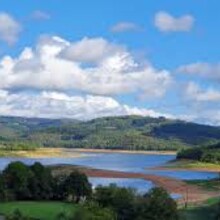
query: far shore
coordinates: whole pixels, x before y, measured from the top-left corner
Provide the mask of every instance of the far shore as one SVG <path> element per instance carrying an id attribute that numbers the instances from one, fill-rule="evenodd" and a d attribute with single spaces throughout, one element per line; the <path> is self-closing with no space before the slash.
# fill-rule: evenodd
<path id="1" fill-rule="evenodd" d="M 13 151 L 1 149 L 0 152 L 0 157 L 10 157 L 33 158 L 50 158 L 54 157 L 59 158 L 76 158 L 83 157 L 84 155 L 83 153 L 77 152 L 72 152 L 71 154 L 62 148 L 37 148 L 39 149 L 31 150 L 11 150 Z"/>
<path id="2" fill-rule="evenodd" d="M 140 154 L 157 155 L 175 155 L 178 153 L 175 151 L 155 151 L 145 150 L 147 151 L 139 150 L 141 151 L 135 150 L 127 150 L 111 149 L 94 149 L 88 148 L 90 149 L 78 148 L 68 148 L 64 150 L 67 150 L 72 152 L 89 153 L 118 153 L 135 154 Z"/>
<path id="3" fill-rule="evenodd" d="M 99 149 L 93 149 L 73 148 L 36 148 L 38 149 L 30 150 L 12 150 L 0 149 L 0 157 L 8 157 L 35 158 L 50 158 L 54 157 L 61 158 L 77 158 L 86 156 L 86 153 L 112 153 L 133 154 L 138 154 L 159 155 L 176 155 L 176 151 L 139 151 L 119 150 Z"/>
<path id="4" fill-rule="evenodd" d="M 168 163 L 163 166 L 162 166 L 151 168 L 153 170 L 164 170 L 177 171 L 190 170 L 195 171 L 199 171 L 216 172 L 220 172 L 220 164 L 205 163 L 192 161 L 188 160 L 182 160 L 178 161 L 172 161 Z"/>

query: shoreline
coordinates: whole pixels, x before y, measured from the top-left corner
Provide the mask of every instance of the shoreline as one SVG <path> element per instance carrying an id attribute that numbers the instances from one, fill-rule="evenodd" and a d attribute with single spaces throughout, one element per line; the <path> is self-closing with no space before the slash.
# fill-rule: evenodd
<path id="1" fill-rule="evenodd" d="M 162 170 L 179 171 L 188 170 L 202 172 L 215 172 L 220 173 L 220 164 L 205 163 L 188 160 L 179 160 L 181 161 L 176 160 L 178 161 L 173 161 L 169 162 L 163 166 L 160 166 L 151 168 L 151 170 Z"/>
<path id="2" fill-rule="evenodd" d="M 0 150 L 0 157 L 4 157 L 19 158 L 29 158 L 33 159 L 46 158 L 55 158 L 53 157 L 60 158 L 77 158 L 84 157 L 84 155 L 82 153 L 78 152 L 73 152 L 70 154 L 67 152 L 62 148 L 37 148 L 39 149 L 31 150 L 11 150 L 13 151 L 7 150 Z"/>
<path id="3" fill-rule="evenodd" d="M 211 172 L 215 173 L 218 172 L 216 173 L 220 172 L 220 168 L 187 168 L 189 167 L 183 168 L 175 168 L 169 167 L 171 168 L 167 167 L 154 167 L 156 168 L 152 168 L 151 170 L 160 171 L 183 171 L 188 170 L 202 172 Z"/>
<path id="4" fill-rule="evenodd" d="M 138 154 L 155 155 L 175 155 L 178 153 L 175 151 L 147 151 L 139 150 L 141 151 L 135 150 L 125 150 L 109 149 L 95 149 L 87 148 L 89 149 L 79 148 L 65 148 L 65 150 L 76 152 L 85 153 L 115 153 L 134 154 Z"/>
<path id="5" fill-rule="evenodd" d="M 186 200 L 186 191 L 187 193 L 187 198 L 189 202 L 193 204 L 202 202 L 206 200 L 220 195 L 214 191 L 209 191 L 205 190 L 201 187 L 193 185 L 181 180 L 169 177 L 162 176 L 151 174 L 137 173 L 127 172 L 112 170 L 97 169 L 88 167 L 69 165 L 55 165 L 51 166 L 48 166 L 51 170 L 54 176 L 65 174 L 69 174 L 76 170 L 83 173 L 89 177 L 102 178 L 113 178 L 136 179 L 140 179 L 152 182 L 155 186 L 162 187 L 170 193 L 179 194 L 183 196 L 178 200 L 178 204 L 183 204 Z"/>
<path id="6" fill-rule="evenodd" d="M 140 151 L 120 150 L 100 149 L 94 149 L 74 148 L 36 148 L 38 149 L 30 150 L 10 150 L 0 149 L 0 157 L 5 157 L 20 158 L 18 157 L 25 158 L 31 158 L 35 159 L 40 158 L 55 158 L 53 157 L 62 158 L 76 158 L 85 157 L 87 152 L 88 153 L 104 153 L 109 154 L 113 153 L 128 154 L 134 154 L 155 155 L 176 155 L 176 151 Z"/>

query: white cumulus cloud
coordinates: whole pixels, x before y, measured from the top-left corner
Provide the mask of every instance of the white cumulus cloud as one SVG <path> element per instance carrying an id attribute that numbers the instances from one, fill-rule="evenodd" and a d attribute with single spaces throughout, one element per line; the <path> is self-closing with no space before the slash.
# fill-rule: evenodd
<path id="1" fill-rule="evenodd" d="M 175 17 L 167 12 L 161 11 L 155 15 L 155 22 L 154 20 L 155 25 L 160 31 L 165 32 L 186 32 L 190 31 L 193 27 L 194 23 L 195 20 L 193 16 L 189 15 L 184 15 L 180 17 Z"/>
<path id="2" fill-rule="evenodd" d="M 111 27 L 110 31 L 114 33 L 126 32 L 130 32 L 139 31 L 141 30 L 141 27 L 138 25 L 132 22 L 120 22 Z"/>
<path id="3" fill-rule="evenodd" d="M 198 63 L 194 63 L 186 65 L 180 66 L 177 70 L 177 72 L 183 73 L 185 74 L 198 76 L 215 81 L 216 81 L 220 82 L 220 63 L 214 63 L 196 62 Z"/>
<path id="4" fill-rule="evenodd" d="M 55 36 L 53 37 L 42 37 L 35 48 L 25 48 L 21 54 L 15 58 L 8 56 L 3 57 L 0 61 L 0 76 L 2 80 L 0 82 L 0 89 L 13 89 L 30 88 L 44 90 L 60 90 L 64 91 L 71 90 L 76 90 L 87 93 L 99 95 L 107 95 L 128 94 L 135 93 L 142 97 L 149 98 L 159 98 L 166 94 L 172 82 L 172 78 L 169 72 L 165 70 L 158 70 L 150 65 L 144 66 L 136 62 L 135 59 L 127 49 L 119 45 L 113 44 L 101 38 L 93 38 L 91 39 L 85 38 L 77 42 L 70 42 Z"/>
<path id="5" fill-rule="evenodd" d="M 219 102 L 220 104 L 220 91 L 218 91 L 212 88 L 210 88 L 206 90 L 201 89 L 200 86 L 193 82 L 189 82 L 186 88 L 185 95 L 187 99 L 198 102 Z"/>
<path id="6" fill-rule="evenodd" d="M 22 92 L 18 93 L 11 93 L 5 90 L 0 90 L 0 115 L 10 115 L 30 117 L 58 118 L 71 118 L 83 120 L 87 120 L 99 117 L 107 116 L 124 115 L 137 115 L 157 117 L 160 116 L 172 117 L 169 115 L 164 114 L 151 110 L 145 109 L 141 109 L 122 104 L 110 97 L 96 96 L 89 95 L 83 96 L 73 96 L 58 92 L 54 91 L 43 91 L 39 93 L 26 93 Z"/>
<path id="7" fill-rule="evenodd" d="M 0 40 L 4 41 L 10 45 L 14 44 L 18 39 L 19 34 L 21 31 L 22 30 L 21 25 L 17 20 L 10 15 L 4 12 L 0 12 Z"/>
<path id="8" fill-rule="evenodd" d="M 93 39 L 87 38 L 83 38 L 83 39 L 77 42 L 69 43 L 60 53 L 62 57 L 73 61 L 84 62 L 91 62 L 96 63 L 108 57 L 113 56 L 118 53 L 123 53 L 124 49 L 122 46 L 116 45 L 112 43 L 110 43 L 106 40 L 102 38 L 91 38 Z"/>

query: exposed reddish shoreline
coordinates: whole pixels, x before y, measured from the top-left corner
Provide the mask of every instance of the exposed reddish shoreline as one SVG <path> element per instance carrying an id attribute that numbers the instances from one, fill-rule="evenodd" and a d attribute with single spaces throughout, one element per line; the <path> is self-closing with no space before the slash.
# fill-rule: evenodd
<path id="1" fill-rule="evenodd" d="M 96 169 L 85 167 L 74 166 L 66 165 L 56 165 L 58 166 L 53 166 L 52 171 L 53 169 L 53 175 L 58 175 L 62 173 L 69 173 L 76 169 L 84 173 L 88 176 L 90 177 L 111 178 L 124 178 L 141 179 L 149 181 L 151 181 L 156 185 L 164 188 L 170 193 L 181 194 L 182 198 L 177 201 L 181 204 L 183 204 L 187 199 L 187 202 L 192 203 L 199 203 L 208 199 L 212 197 L 215 197 L 220 195 L 220 191 L 219 193 L 210 191 L 207 191 L 197 186 L 191 185 L 186 183 L 186 182 L 176 179 L 168 177 L 164 177 L 155 175 L 138 173 L 134 173 L 117 171 L 104 170 L 100 169 Z"/>
<path id="2" fill-rule="evenodd" d="M 220 172 L 220 168 L 204 168 L 206 167 L 198 168 L 193 168 L 189 167 L 183 168 L 171 167 L 167 166 L 166 168 L 165 166 L 163 167 L 164 166 L 159 167 L 161 166 L 157 167 L 151 168 L 151 170 L 163 170 L 176 171 L 180 171 L 189 170 L 196 171 L 201 172 L 199 171 L 204 172 L 202 171 L 212 172 L 217 173 L 215 172 Z"/>

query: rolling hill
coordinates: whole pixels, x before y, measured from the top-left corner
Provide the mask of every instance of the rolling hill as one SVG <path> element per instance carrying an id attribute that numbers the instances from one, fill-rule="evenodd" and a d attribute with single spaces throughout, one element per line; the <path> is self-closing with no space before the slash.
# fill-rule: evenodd
<path id="1" fill-rule="evenodd" d="M 68 119 L 46 119 L 34 118 L 12 117 L 6 117 L 2 116 L 0 119 L 0 142 L 2 146 L 20 146 L 20 145 L 28 147 L 33 145 L 36 146 L 52 147 L 85 148 L 99 148 L 116 149 L 139 150 L 172 150 L 181 149 L 186 147 L 203 146 L 220 142 L 220 128 L 217 127 L 186 122 L 178 120 L 171 120 L 163 117 L 157 118 L 134 116 L 129 116 L 111 117 L 99 118 L 88 121 L 80 121 Z"/>

